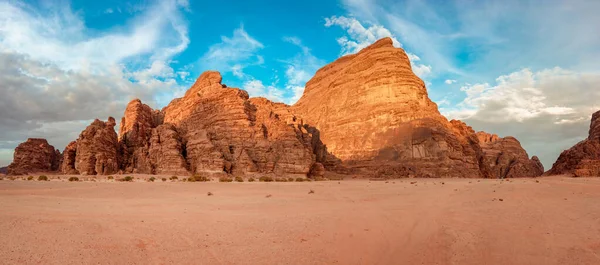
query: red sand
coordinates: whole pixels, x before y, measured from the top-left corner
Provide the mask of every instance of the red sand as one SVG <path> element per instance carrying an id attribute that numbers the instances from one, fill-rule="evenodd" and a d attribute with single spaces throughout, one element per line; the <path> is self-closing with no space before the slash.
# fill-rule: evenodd
<path id="1" fill-rule="evenodd" d="M 0 264 L 7 264 L 564 264 L 600 264 L 600 179 L 553 178 L 517 179 L 511 181 L 460 179 L 423 179 L 379 181 L 358 181 L 295 183 L 229 183 L 137 182 L 133 183 L 34 181 L 0 180 Z M 311 188 L 315 194 L 307 194 Z"/>

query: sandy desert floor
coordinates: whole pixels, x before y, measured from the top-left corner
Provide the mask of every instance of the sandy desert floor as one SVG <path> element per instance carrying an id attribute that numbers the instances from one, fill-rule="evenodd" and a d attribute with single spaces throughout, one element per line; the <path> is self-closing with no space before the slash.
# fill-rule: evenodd
<path id="1" fill-rule="evenodd" d="M 551 178 L 517 179 L 509 181 L 461 179 L 423 179 L 378 181 L 354 180 L 301 183 L 252 183 L 118 182 L 0 181 L 0 264 L 560 264 L 600 264 L 600 179 Z"/>

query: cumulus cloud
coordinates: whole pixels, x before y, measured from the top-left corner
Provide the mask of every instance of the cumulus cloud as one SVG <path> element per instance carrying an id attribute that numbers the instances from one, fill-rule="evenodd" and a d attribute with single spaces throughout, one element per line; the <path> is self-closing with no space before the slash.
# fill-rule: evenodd
<path id="1" fill-rule="evenodd" d="M 264 47 L 264 45 L 248 34 L 241 25 L 239 28 L 235 29 L 231 37 L 221 36 L 221 42 L 210 46 L 208 51 L 201 57 L 199 62 L 202 68 L 209 70 L 217 70 L 224 73 L 229 71 L 238 77 L 243 77 L 245 74 L 242 69 L 252 65 L 259 65 L 264 63 L 264 59 L 257 52 Z"/>
<path id="2" fill-rule="evenodd" d="M 502 135 L 511 135 L 517 137 L 532 155 L 538 155 L 547 168 L 551 166 L 561 151 L 586 138 L 591 114 L 600 109 L 596 99 L 600 98 L 600 89 L 595 88 L 600 82 L 600 73 L 596 72 L 586 73 L 581 73 L 563 69 L 557 67 L 534 72 L 527 68 L 497 78 L 494 84 L 483 83 L 463 86 L 461 89 L 467 97 L 455 108 L 442 108 L 441 111 L 450 118 L 462 119 L 477 130 L 485 130 Z"/>
<path id="3" fill-rule="evenodd" d="M 252 97 L 258 97 L 256 96 L 264 97 L 272 101 L 277 102 L 283 102 L 283 91 L 279 90 L 273 85 L 263 85 L 262 81 L 253 79 L 245 82 L 242 88 L 247 91 Z"/>
<path id="4" fill-rule="evenodd" d="M 98 35 L 90 36 L 82 17 L 67 7 L 50 6 L 50 10 L 38 10 L 24 3 L 0 2 L 0 85 L 0 114 L 0 131 L 0 164 L 8 164 L 12 159 L 11 154 L 16 145 L 29 137 L 45 137 L 56 147 L 61 149 L 70 141 L 76 139 L 79 133 L 94 118 L 105 119 L 109 116 L 120 117 L 128 100 L 138 97 L 155 108 L 165 104 L 160 100 L 164 96 L 176 94 L 183 90 L 177 83 L 177 78 L 188 75 L 186 70 L 174 70 L 171 65 L 171 58 L 185 49 L 189 43 L 187 28 L 180 13 L 181 5 L 175 1 L 161 1 L 133 19 L 128 27 Z"/>

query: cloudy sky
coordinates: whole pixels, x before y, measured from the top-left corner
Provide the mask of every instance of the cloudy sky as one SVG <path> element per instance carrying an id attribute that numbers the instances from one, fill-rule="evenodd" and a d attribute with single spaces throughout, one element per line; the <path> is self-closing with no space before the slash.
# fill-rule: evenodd
<path id="1" fill-rule="evenodd" d="M 504 0 L 407 1 L 329 0 L 278 1 L 264 0 L 245 1 L 233 0 L 211 1 L 177 0 L 145 1 L 107 1 L 67 0 L 12 1 L 0 0 L 0 166 L 10 164 L 15 146 L 30 137 L 43 137 L 60 150 L 95 118 L 120 117 L 128 100 L 139 98 L 156 109 L 163 107 L 173 98 L 181 95 L 203 71 L 211 69 L 222 71 L 226 85 L 245 89 L 253 96 L 261 96 L 291 104 L 301 96 L 305 84 L 318 68 L 342 55 L 353 53 L 382 37 L 392 37 L 396 46 L 404 48 L 409 54 L 415 71 L 427 84 L 430 95 L 447 117 L 462 119 L 476 129 L 518 138 L 530 155 L 538 155 L 548 169 L 562 150 L 586 137 L 591 113 L 600 109 L 600 31 L 599 0 L 550 0 L 528 1 Z"/>

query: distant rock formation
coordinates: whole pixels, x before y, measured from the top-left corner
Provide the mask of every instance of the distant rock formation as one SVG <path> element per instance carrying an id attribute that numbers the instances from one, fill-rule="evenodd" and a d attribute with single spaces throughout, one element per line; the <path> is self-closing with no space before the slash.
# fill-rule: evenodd
<path id="1" fill-rule="evenodd" d="M 97 175 L 104 175 L 115 174 L 119 172 L 119 147 L 116 133 L 114 129 L 116 123 L 114 118 L 109 117 L 107 123 L 97 119 L 92 122 L 80 135 L 76 142 L 68 145 L 63 153 L 67 154 L 61 167 L 62 172 L 66 174 Z"/>
<path id="2" fill-rule="evenodd" d="M 548 175 L 554 175 L 569 174 L 578 177 L 600 177 L 600 110 L 592 115 L 591 123 L 588 138 L 580 142 L 571 148 L 562 152 L 558 159 L 553 165 L 552 169 L 547 172 Z"/>
<path id="3" fill-rule="evenodd" d="M 478 132 L 477 135 L 485 157 L 485 162 L 490 169 L 494 177 L 501 178 L 528 177 L 534 177 L 542 175 L 544 172 L 544 168 L 537 156 L 533 156 L 530 160 L 527 153 L 521 146 L 519 141 L 513 137 L 509 137 L 501 138 L 494 134 L 489 134 L 485 132 Z"/>
<path id="4" fill-rule="evenodd" d="M 0 174 L 6 174 L 4 175 L 8 174 L 8 167 L 0 167 Z"/>
<path id="5" fill-rule="evenodd" d="M 506 144 L 487 144 L 480 146 L 478 138 L 472 129 L 459 121 L 450 122 L 438 112 L 437 105 L 429 99 L 425 85 L 413 72 L 407 55 L 402 49 L 393 47 L 391 38 L 384 38 L 355 54 L 345 56 L 318 70 L 316 74 L 307 84 L 303 96 L 291 109 L 319 131 L 322 142 L 327 145 L 331 154 L 344 161 L 345 165 L 362 170 L 363 173 L 375 172 L 375 176 L 398 175 L 413 177 L 515 177 L 522 173 L 530 176 L 542 174 L 532 169 L 537 166 L 530 163 L 525 152 L 518 143 L 511 140 L 501 141 Z M 491 150 L 499 148 L 503 154 L 502 159 L 508 159 L 499 165 L 486 161 L 491 158 Z M 510 161 L 517 158 L 520 164 L 514 165 Z M 501 172 L 502 167 L 509 167 Z"/>
<path id="6" fill-rule="evenodd" d="M 52 145 L 48 144 L 47 139 L 29 138 L 27 141 L 22 143 L 15 149 L 13 161 L 8 167 L 8 175 L 22 175 L 31 173 L 57 171 L 59 167 L 61 158 L 60 151 L 55 149 Z"/>

